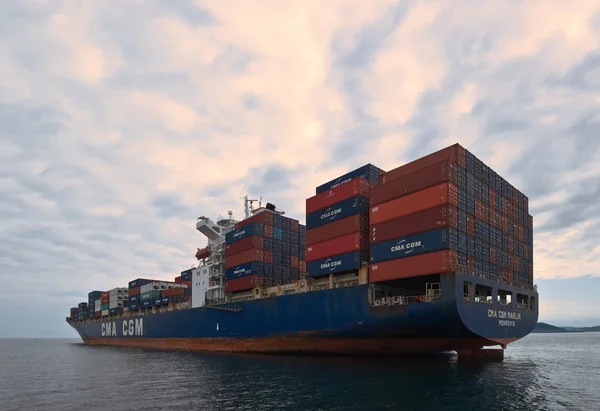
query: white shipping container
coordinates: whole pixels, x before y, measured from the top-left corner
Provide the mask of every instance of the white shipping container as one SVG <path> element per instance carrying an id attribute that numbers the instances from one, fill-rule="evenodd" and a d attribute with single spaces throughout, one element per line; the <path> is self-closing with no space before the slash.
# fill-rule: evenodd
<path id="1" fill-rule="evenodd" d="M 120 294 L 118 295 L 111 295 L 109 298 L 109 303 L 115 301 L 122 301 L 129 298 L 128 297 L 128 296 Z"/>
<path id="2" fill-rule="evenodd" d="M 123 301 L 122 300 L 120 301 L 116 301 L 112 302 L 112 300 L 109 304 L 109 309 L 120 307 L 124 306 L 123 305 Z"/>
<path id="3" fill-rule="evenodd" d="M 102 317 L 110 315 L 109 314 L 109 310 L 102 310 Z"/>
<path id="4" fill-rule="evenodd" d="M 128 290 L 129 289 L 120 287 L 121 288 L 116 288 L 109 290 L 109 293 L 110 295 L 121 294 L 127 293 Z"/>
<path id="5" fill-rule="evenodd" d="M 99 300 L 95 300 L 94 306 L 95 308 L 96 313 L 97 311 L 101 311 L 101 306 L 102 304 L 100 298 Z"/>
<path id="6" fill-rule="evenodd" d="M 160 283 L 156 282 L 154 283 L 152 283 L 146 284 L 140 287 L 140 293 L 142 294 L 148 292 L 159 290 L 161 290 Z"/>

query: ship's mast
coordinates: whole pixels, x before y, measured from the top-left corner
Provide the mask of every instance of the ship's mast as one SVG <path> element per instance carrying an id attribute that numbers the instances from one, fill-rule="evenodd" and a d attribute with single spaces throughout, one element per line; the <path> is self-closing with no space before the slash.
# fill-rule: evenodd
<path id="1" fill-rule="evenodd" d="M 259 208 L 261 207 L 262 197 L 259 200 L 255 199 L 249 199 L 247 195 L 243 197 L 244 201 L 244 205 L 245 219 L 251 217 L 253 210 L 254 212 L 253 203 L 257 201 L 259 202 Z"/>

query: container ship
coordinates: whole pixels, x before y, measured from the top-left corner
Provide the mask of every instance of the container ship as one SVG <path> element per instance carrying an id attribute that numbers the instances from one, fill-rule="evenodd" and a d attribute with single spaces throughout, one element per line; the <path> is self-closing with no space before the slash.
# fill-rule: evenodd
<path id="1" fill-rule="evenodd" d="M 315 195 L 306 200 L 306 225 L 288 217 L 273 204 L 244 197 L 245 217 L 239 222 L 231 214 L 214 220 L 204 216 L 197 218 L 196 229 L 207 238 L 207 246 L 196 251 L 197 263 L 170 281 L 148 278 L 136 278 L 123 287 L 89 293 L 88 300 L 72 308 L 66 322 L 74 328 L 86 344 L 169 350 L 346 355 L 409 355 L 456 351 L 460 357 L 502 357 L 508 344 L 529 334 L 537 323 L 539 300 L 533 280 L 533 220 L 528 211 L 528 198 L 464 147 L 456 144 L 386 172 L 370 163 L 316 187 Z"/>

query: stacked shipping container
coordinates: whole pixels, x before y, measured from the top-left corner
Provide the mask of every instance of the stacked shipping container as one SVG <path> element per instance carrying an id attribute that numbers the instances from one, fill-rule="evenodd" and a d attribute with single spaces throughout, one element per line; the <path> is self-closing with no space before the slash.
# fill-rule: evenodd
<path id="1" fill-rule="evenodd" d="M 368 261 L 368 221 L 369 193 L 372 187 L 378 184 L 383 171 L 375 166 L 368 164 L 320 186 L 316 188 L 316 195 L 306 200 L 306 245 L 307 277 L 319 277 L 359 270 L 360 266 Z"/>
<path id="2" fill-rule="evenodd" d="M 111 316 L 119 314 L 122 314 L 128 305 L 128 297 L 127 299 L 128 292 L 128 288 L 115 288 L 109 291 L 109 315 Z"/>
<path id="3" fill-rule="evenodd" d="M 236 224 L 234 230 L 226 234 L 225 267 L 225 275 L 226 279 L 225 292 L 229 293 L 249 290 L 257 286 L 269 287 L 298 281 L 305 268 L 305 250 L 301 245 L 305 243 L 306 230 L 297 220 L 289 218 L 269 209 L 260 210 L 254 215 Z"/>
<path id="4" fill-rule="evenodd" d="M 528 213 L 528 199 L 499 175 L 461 146 L 457 144 L 385 173 L 381 185 L 372 189 L 370 199 L 370 281 L 376 282 L 400 278 L 446 272 L 461 271 L 498 281 L 503 281 L 521 286 L 533 287 L 533 254 L 532 217 Z"/>
<path id="5" fill-rule="evenodd" d="M 148 309 L 154 307 L 166 306 L 172 303 L 179 303 L 188 301 L 191 295 L 191 280 L 185 282 L 190 285 L 174 282 L 169 282 L 138 278 L 130 282 L 128 295 L 129 303 L 129 310 L 134 311 L 141 309 Z M 191 279 L 191 269 L 181 273 Z"/>

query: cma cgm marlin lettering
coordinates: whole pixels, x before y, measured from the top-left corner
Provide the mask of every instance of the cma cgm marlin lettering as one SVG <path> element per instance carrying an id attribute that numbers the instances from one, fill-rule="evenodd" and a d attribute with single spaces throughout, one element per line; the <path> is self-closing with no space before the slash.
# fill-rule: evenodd
<path id="1" fill-rule="evenodd" d="M 306 213 L 306 226 L 272 204 L 245 196 L 242 219 L 225 210 L 220 218 L 198 217 L 194 224 L 206 244 L 194 244 L 189 256 L 195 263 L 168 280 L 138 278 L 111 290 L 93 291 L 72 307 L 67 322 L 77 332 L 85 344 L 171 350 L 293 354 L 370 355 L 409 355 L 456 351 L 459 357 L 503 356 L 504 348 L 532 332 L 538 320 L 539 296 L 533 280 L 533 217 L 529 214 L 527 197 L 466 149 L 457 144 L 386 172 L 369 163 L 343 175 L 336 174 L 315 189 L 317 195 L 347 183 L 346 188 L 335 190 L 341 201 L 328 200 Z M 365 234 L 376 226 L 386 239 L 378 241 Z M 444 213 L 422 213 L 434 207 L 444 207 Z M 310 246 L 305 245 L 308 232 Z M 346 223 L 333 222 L 347 218 Z"/>
<path id="2" fill-rule="evenodd" d="M 104 337 L 116 337 L 139 336 L 143 336 L 143 318 L 136 318 L 136 319 L 123 320 L 120 327 L 117 326 L 117 322 L 109 322 L 101 324 L 101 335 Z"/>
<path id="3" fill-rule="evenodd" d="M 518 312 L 500 311 L 490 309 L 488 312 L 488 317 L 493 318 L 499 318 L 499 325 L 503 327 L 516 327 L 516 321 L 521 321 L 521 313 Z"/>

